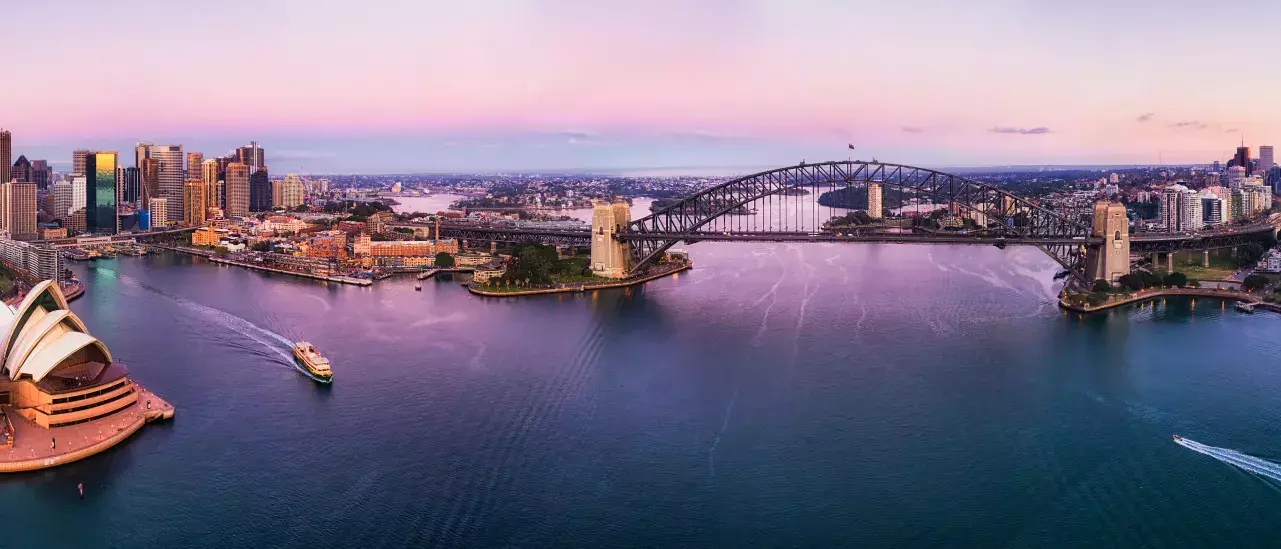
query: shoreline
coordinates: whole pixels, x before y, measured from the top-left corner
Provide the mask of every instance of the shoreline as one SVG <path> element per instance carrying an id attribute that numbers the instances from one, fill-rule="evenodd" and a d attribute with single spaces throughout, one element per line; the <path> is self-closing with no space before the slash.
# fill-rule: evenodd
<path id="1" fill-rule="evenodd" d="M 32 457 L 17 458 L 13 455 L 21 450 L 13 446 L 15 442 L 27 442 L 19 439 L 35 434 L 26 431 L 38 430 L 42 441 L 45 434 L 52 436 L 64 434 L 56 429 L 42 429 L 27 424 L 26 420 L 8 408 L 0 408 L 0 418 L 10 422 L 14 430 L 14 437 L 9 448 L 0 451 L 9 456 L 0 456 L 0 474 L 27 472 L 51 468 L 82 460 L 103 452 L 129 439 L 146 424 L 156 421 L 173 419 L 175 407 L 136 383 L 139 397 L 130 407 L 130 412 L 136 416 L 127 424 L 117 427 L 112 423 L 110 428 L 116 428 L 115 432 L 89 444 L 75 447 L 74 437 L 63 452 L 49 453 L 39 450 L 30 449 Z M 145 408 L 144 402 L 153 400 L 159 404 L 151 409 Z M 100 427 L 105 424 L 107 417 L 99 420 L 94 420 L 93 425 Z"/>
<path id="2" fill-rule="evenodd" d="M 156 247 L 167 250 L 202 257 L 214 263 L 240 267 L 248 269 L 300 277 L 315 280 L 353 285 L 365 287 L 374 285 L 372 280 L 340 276 L 323 276 L 307 273 L 286 270 L 223 259 L 212 253 L 172 246 L 165 246 L 157 245 Z"/>
<path id="3" fill-rule="evenodd" d="M 466 285 L 467 290 L 472 294 L 484 297 L 495 297 L 499 298 L 554 294 L 563 293 L 582 293 L 599 290 L 623 288 L 638 285 L 681 272 L 693 268 L 693 263 L 687 263 L 673 270 L 648 275 L 633 279 L 627 279 L 617 282 L 589 284 L 559 288 L 549 288 L 499 292 L 494 292 L 476 289 L 470 284 Z"/>
<path id="4" fill-rule="evenodd" d="M 1235 290 L 1228 290 L 1201 288 L 1162 288 L 1150 291 L 1146 290 L 1118 299 L 1110 299 L 1106 302 L 1098 305 L 1078 304 L 1068 302 L 1066 297 L 1061 297 L 1058 301 L 1059 307 L 1066 310 L 1083 314 L 1095 313 L 1114 308 L 1158 298 L 1171 297 L 1201 297 L 1226 300 L 1241 303 L 1245 310 L 1252 311 L 1256 308 L 1281 312 L 1281 306 L 1264 302 L 1252 294 Z"/>

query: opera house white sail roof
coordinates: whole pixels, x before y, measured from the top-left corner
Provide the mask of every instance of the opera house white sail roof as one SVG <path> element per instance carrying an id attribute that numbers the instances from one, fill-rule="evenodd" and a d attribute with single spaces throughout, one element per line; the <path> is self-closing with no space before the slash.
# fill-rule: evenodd
<path id="1" fill-rule="evenodd" d="M 6 374 L 11 381 L 27 377 L 38 383 L 51 374 L 89 364 L 104 366 L 112 363 L 111 355 L 105 345 L 89 334 L 85 325 L 68 307 L 67 301 L 58 286 L 48 279 L 34 286 L 16 309 L 0 304 L 0 331 L 4 336 L 0 343 L 0 374 Z"/>

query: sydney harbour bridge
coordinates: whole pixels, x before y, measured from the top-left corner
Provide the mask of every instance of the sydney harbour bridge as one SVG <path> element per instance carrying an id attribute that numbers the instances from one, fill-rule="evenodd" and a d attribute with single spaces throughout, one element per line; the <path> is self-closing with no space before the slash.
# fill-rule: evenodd
<path id="1" fill-rule="evenodd" d="M 1043 203 L 970 178 L 929 169 L 872 161 L 848 160 L 790 166 L 739 177 L 676 199 L 643 217 L 632 219 L 627 206 L 597 205 L 591 230 L 551 230 L 454 222 L 440 224 L 440 235 L 474 241 L 539 242 L 562 245 L 593 246 L 593 269 L 621 278 L 645 270 L 675 244 L 708 241 L 980 244 L 1002 247 L 1013 245 L 1034 246 L 1042 250 L 1078 280 L 1112 279 L 1129 271 L 1130 253 L 1151 254 L 1232 247 L 1275 234 L 1277 228 L 1268 221 L 1191 233 L 1130 233 L 1123 206 L 1104 202 L 1067 206 Z M 867 200 L 869 185 L 890 217 L 870 223 L 833 222 Z M 913 222 L 938 211 L 953 226 Z"/>

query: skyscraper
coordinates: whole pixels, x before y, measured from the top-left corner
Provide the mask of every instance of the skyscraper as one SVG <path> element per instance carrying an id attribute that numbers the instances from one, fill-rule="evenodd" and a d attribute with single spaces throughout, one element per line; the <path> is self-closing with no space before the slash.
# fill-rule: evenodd
<path id="1" fill-rule="evenodd" d="M 10 181 L 10 168 L 12 160 L 12 150 L 11 133 L 6 130 L 0 130 L 0 182 L 6 182 Z"/>
<path id="2" fill-rule="evenodd" d="M 70 182 L 64 181 L 60 181 L 52 184 L 53 190 L 54 206 L 53 211 L 49 213 L 54 219 L 59 220 L 65 218 L 71 209 L 73 186 Z"/>
<path id="3" fill-rule="evenodd" d="M 188 152 L 186 155 L 186 170 L 185 179 L 189 181 L 194 179 L 198 180 L 202 179 L 202 172 L 203 154 L 198 152 Z"/>
<path id="4" fill-rule="evenodd" d="M 133 146 L 133 167 L 138 168 L 142 168 L 142 161 L 151 158 L 151 147 L 154 143 L 147 141 L 140 141 Z"/>
<path id="5" fill-rule="evenodd" d="M 48 165 L 47 160 L 42 159 L 32 160 L 32 175 L 30 180 L 37 185 L 37 190 L 47 190 L 51 181 L 52 172 Z"/>
<path id="6" fill-rule="evenodd" d="M 252 173 L 265 168 L 265 153 L 263 149 L 259 147 L 256 141 L 251 141 L 249 145 L 236 149 L 236 160 L 241 163 L 247 165 Z"/>
<path id="7" fill-rule="evenodd" d="M 106 234 L 114 234 L 117 228 L 116 189 L 115 176 L 118 154 L 114 152 L 98 152 L 87 155 L 85 167 L 86 172 L 86 231 L 91 233 Z"/>
<path id="8" fill-rule="evenodd" d="M 1258 168 L 1260 172 L 1265 173 L 1275 165 L 1273 146 L 1269 145 L 1264 145 L 1259 147 L 1259 161 Z"/>
<path id="9" fill-rule="evenodd" d="M 184 185 L 184 212 L 183 221 L 186 226 L 198 226 L 203 225 L 206 217 L 205 183 L 199 179 L 188 179 Z"/>
<path id="10" fill-rule="evenodd" d="M 34 240 L 37 236 L 37 194 L 35 185 L 31 183 L 15 182 L 11 181 L 0 185 L 0 203 L 3 207 L 3 228 L 8 231 L 14 240 Z"/>
<path id="11" fill-rule="evenodd" d="M 73 162 L 72 175 L 83 175 L 87 176 L 86 169 L 87 157 L 93 152 L 85 149 L 73 150 Z"/>
<path id="12" fill-rule="evenodd" d="M 165 221 L 182 221 L 182 201 L 184 180 L 184 158 L 182 145 L 152 145 L 150 149 L 150 157 L 159 161 L 159 196 L 167 199 L 168 217 Z M 153 210 L 152 223 L 156 224 L 157 219 Z"/>
<path id="13" fill-rule="evenodd" d="M 12 180 L 20 182 L 30 182 L 32 168 L 31 164 L 24 155 L 20 155 L 17 161 L 13 164 L 8 177 L 5 182 Z"/>
<path id="14" fill-rule="evenodd" d="M 209 208 L 222 207 L 218 199 L 218 161 L 214 159 L 208 159 L 203 161 L 201 168 L 201 179 L 206 188 L 205 193 L 206 202 L 205 204 L 206 212 Z"/>
<path id="15" fill-rule="evenodd" d="M 137 167 L 124 168 L 124 180 L 123 178 L 124 193 L 123 200 L 132 204 L 138 209 L 146 209 L 140 200 L 142 196 L 142 184 L 141 169 Z"/>
<path id="16" fill-rule="evenodd" d="M 1236 149 L 1236 153 L 1233 159 L 1233 165 L 1235 166 L 1244 167 L 1246 175 L 1250 175 L 1250 154 L 1249 147 L 1241 146 Z"/>
<path id="17" fill-rule="evenodd" d="M 234 162 L 227 165 L 225 180 L 225 212 L 228 217 L 237 216 L 247 216 L 250 211 L 249 167 L 242 163 Z"/>
<path id="18" fill-rule="evenodd" d="M 169 226 L 168 217 L 168 200 L 162 197 L 151 199 L 149 205 L 149 209 L 151 221 L 151 226 L 157 228 L 163 228 Z"/>
<path id="19" fill-rule="evenodd" d="M 72 186 L 71 204 L 69 212 L 73 212 L 86 209 L 87 187 L 87 176 L 77 175 L 71 177 L 70 182 Z"/>
<path id="20" fill-rule="evenodd" d="M 154 158 L 147 157 L 143 159 L 140 173 L 141 181 L 139 203 L 145 210 L 149 205 L 150 198 L 156 198 L 160 196 L 159 186 L 160 170 L 160 162 Z"/>
<path id="21" fill-rule="evenodd" d="M 251 171 L 250 180 L 250 212 L 256 212 L 267 211 L 271 210 L 273 206 L 272 199 L 272 190 L 267 170 L 264 168 L 256 171 Z"/>

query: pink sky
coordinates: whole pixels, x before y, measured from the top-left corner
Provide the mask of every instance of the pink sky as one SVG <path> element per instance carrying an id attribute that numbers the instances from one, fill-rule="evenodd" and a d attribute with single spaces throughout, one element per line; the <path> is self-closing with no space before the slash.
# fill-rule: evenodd
<path id="1" fill-rule="evenodd" d="M 688 141 L 708 147 L 708 162 L 779 162 L 797 155 L 836 157 L 847 140 L 884 159 L 930 164 L 1205 162 L 1225 156 L 1242 137 L 1254 147 L 1281 135 L 1276 95 L 1281 76 L 1268 68 L 1274 47 L 1268 33 L 1209 25 L 1224 16 L 1223 7 L 1200 2 L 1081 1 L 872 2 L 823 0 L 671 0 L 631 1 L 505 0 L 386 2 L 194 0 L 156 8 L 154 2 L 21 2 L 7 7 L 9 20 L 49 23 L 7 26 L 12 63 L 28 68 L 30 79 L 0 88 L 0 125 L 15 132 L 15 148 L 62 150 L 80 143 L 170 137 L 191 141 L 274 137 L 277 150 L 304 143 L 309 148 L 338 150 L 353 140 L 409 138 L 468 147 L 498 139 L 513 147 L 536 136 L 579 136 L 543 144 L 560 164 L 623 161 L 611 147 L 631 147 L 625 161 L 667 166 L 678 160 L 666 151 Z M 1236 3 L 1231 10 L 1265 22 L 1281 14 L 1275 2 Z"/>

